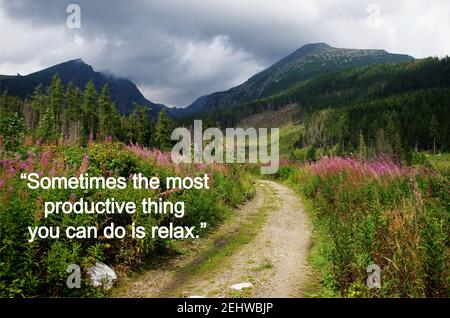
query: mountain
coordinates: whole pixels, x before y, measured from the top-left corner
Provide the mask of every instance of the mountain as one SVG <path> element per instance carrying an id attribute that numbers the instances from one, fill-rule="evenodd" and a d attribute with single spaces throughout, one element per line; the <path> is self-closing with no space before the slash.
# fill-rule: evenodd
<path id="1" fill-rule="evenodd" d="M 193 103 L 186 107 L 178 108 L 179 107 L 171 108 L 169 113 L 173 116 L 171 117 L 179 118 L 183 118 L 195 115 L 201 113 L 202 113 L 206 104 L 208 100 L 208 95 L 204 95 L 196 99 Z"/>
<path id="2" fill-rule="evenodd" d="M 96 71 L 89 65 L 79 59 L 68 61 L 25 76 L 18 75 L 16 76 L 0 75 L 0 91 L 7 90 L 10 94 L 24 98 L 31 95 L 37 85 L 49 86 L 53 74 L 58 73 L 64 85 L 71 81 L 78 87 L 83 89 L 88 81 L 92 79 L 98 91 L 105 84 L 109 84 L 111 95 L 119 112 L 123 114 L 130 114 L 133 109 L 133 102 L 151 107 L 151 117 L 155 117 L 160 110 L 165 109 L 173 118 L 183 118 L 214 110 L 218 108 L 224 108 L 273 95 L 305 80 L 310 79 L 317 75 L 356 67 L 376 64 L 397 63 L 414 59 L 410 56 L 389 53 L 383 50 L 366 50 L 334 48 L 324 43 L 316 43 L 303 46 L 263 71 L 253 76 L 244 83 L 226 91 L 214 93 L 200 97 L 187 107 L 183 108 L 169 108 L 161 104 L 156 104 L 146 99 L 132 81 Z"/>
<path id="3" fill-rule="evenodd" d="M 217 108 L 223 108 L 258 99 L 269 96 L 286 89 L 297 83 L 311 78 L 317 75 L 355 67 L 379 64 L 388 64 L 404 62 L 414 58 L 408 55 L 392 54 L 382 50 L 368 50 L 335 48 L 323 43 L 316 43 L 303 46 L 263 71 L 253 76 L 244 83 L 240 85 L 223 92 L 217 92 L 200 98 L 183 110 L 177 108 L 176 117 L 190 116 L 197 113 L 213 110 Z"/>
<path id="4" fill-rule="evenodd" d="M 6 90 L 12 95 L 24 98 L 33 94 L 35 87 L 41 84 L 45 87 L 50 85 L 53 74 L 58 73 L 64 85 L 67 85 L 71 80 L 75 86 L 83 89 L 89 80 L 92 80 L 98 91 L 107 83 L 109 86 L 111 95 L 116 105 L 118 111 L 123 114 L 130 114 L 133 110 L 133 102 L 150 107 L 152 117 L 155 117 L 160 110 L 168 108 L 163 105 L 153 103 L 145 98 L 134 83 L 130 80 L 125 78 L 119 78 L 108 74 L 97 72 L 89 65 L 84 62 L 80 59 L 74 59 L 25 76 L 18 75 L 14 76 L 0 75 L 0 91 Z"/>

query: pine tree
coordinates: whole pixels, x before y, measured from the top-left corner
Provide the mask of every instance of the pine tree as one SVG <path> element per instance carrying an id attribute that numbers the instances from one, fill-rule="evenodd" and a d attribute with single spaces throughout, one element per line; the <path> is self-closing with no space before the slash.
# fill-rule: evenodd
<path id="1" fill-rule="evenodd" d="M 392 153 L 392 148 L 389 141 L 385 137 L 384 129 L 382 128 L 377 131 L 376 140 L 376 144 L 377 154 L 380 155 L 391 155 Z"/>
<path id="2" fill-rule="evenodd" d="M 436 154 L 436 143 L 439 137 L 439 123 L 437 120 L 436 116 L 433 114 L 431 117 L 429 128 L 429 133 L 430 137 L 433 141 L 433 154 Z"/>
<path id="3" fill-rule="evenodd" d="M 32 121 L 31 124 L 31 129 L 35 129 L 39 124 L 40 119 L 43 115 L 46 109 L 46 96 L 44 93 L 43 89 L 42 84 L 39 84 L 35 89 L 33 94 L 32 101 L 32 108 L 34 116 Z"/>
<path id="4" fill-rule="evenodd" d="M 343 150 L 345 150 L 345 141 L 347 138 L 349 134 L 349 125 L 348 114 L 344 113 L 343 113 L 339 116 L 338 121 L 338 129 L 340 140 L 340 142 L 339 142 Z"/>
<path id="5" fill-rule="evenodd" d="M 144 145 L 148 145 L 152 144 L 152 136 L 154 128 L 153 127 L 153 123 L 149 115 L 149 108 L 146 106 L 140 106 L 136 104 L 132 116 L 136 117 L 137 126 L 139 130 L 136 137 L 136 141 Z"/>
<path id="6" fill-rule="evenodd" d="M 106 83 L 102 88 L 100 95 L 98 99 L 98 122 L 99 128 L 100 138 L 103 139 L 109 136 L 117 137 L 117 131 L 120 124 L 119 119 L 119 115 L 111 98 L 109 88 Z"/>
<path id="7" fill-rule="evenodd" d="M 47 110 L 52 112 L 51 116 L 55 122 L 52 126 L 54 126 L 56 130 L 60 131 L 62 120 L 62 112 L 64 100 L 64 93 L 62 83 L 60 78 L 58 74 L 52 76 L 52 81 L 47 94 L 48 98 L 47 100 L 49 109 Z"/>
<path id="8" fill-rule="evenodd" d="M 64 125 L 64 130 L 63 128 L 64 135 L 74 140 L 79 138 L 80 134 L 82 114 L 83 114 L 81 104 L 82 106 L 82 95 L 80 89 L 74 86 L 72 82 L 69 82 L 66 88 L 65 97 Z"/>
<path id="9" fill-rule="evenodd" d="M 400 125 L 398 120 L 398 116 L 396 112 L 391 112 L 393 113 L 388 113 L 384 115 L 388 120 L 386 128 L 386 136 L 388 141 L 391 146 L 392 153 L 396 159 L 400 159 L 402 152 L 402 144 L 400 134 Z"/>
<path id="10" fill-rule="evenodd" d="M 312 144 L 312 145 L 308 147 L 307 154 L 307 159 L 309 162 L 313 162 L 317 160 L 317 157 L 316 148 L 315 144 Z"/>
<path id="11" fill-rule="evenodd" d="M 98 121 L 97 107 L 98 95 L 95 87 L 91 79 L 87 84 L 83 93 L 83 102 L 82 106 L 83 114 L 83 121 L 81 138 L 84 145 L 90 138 L 94 138 L 97 131 Z"/>
<path id="12" fill-rule="evenodd" d="M 54 113 L 52 108 L 49 104 L 44 112 L 44 113 L 39 122 L 38 133 L 38 137 L 43 141 L 53 141 L 57 140 L 59 136 L 55 124 L 56 122 L 54 117 Z"/>
<path id="13" fill-rule="evenodd" d="M 174 123 L 166 113 L 164 109 L 159 112 L 158 118 L 155 129 L 155 144 L 159 149 L 164 150 L 170 150 L 172 146 L 171 134 L 174 128 Z"/>
<path id="14" fill-rule="evenodd" d="M 360 160 L 364 160 L 367 159 L 368 153 L 368 151 L 362 131 L 360 131 L 359 138 L 359 156 Z"/>
<path id="15" fill-rule="evenodd" d="M 81 112 L 82 112 L 82 94 L 79 88 L 75 87 L 71 81 L 67 85 L 65 94 L 66 104 L 66 116 L 70 121 L 74 120 L 79 117 Z"/>
<path id="16" fill-rule="evenodd" d="M 23 137 L 27 130 L 26 123 L 15 110 L 14 112 L 8 104 L 12 100 L 7 97 L 5 93 L 0 94 L 0 156 L 4 149 L 9 150 L 16 150 L 16 148 L 22 144 Z"/>

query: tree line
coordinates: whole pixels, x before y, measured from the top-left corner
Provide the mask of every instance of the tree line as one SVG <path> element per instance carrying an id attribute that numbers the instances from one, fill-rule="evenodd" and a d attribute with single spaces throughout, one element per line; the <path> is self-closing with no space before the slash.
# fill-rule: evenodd
<path id="1" fill-rule="evenodd" d="M 83 90 L 74 86 L 71 81 L 64 87 L 59 76 L 55 74 L 52 79 L 50 86 L 46 88 L 41 85 L 36 87 L 32 96 L 23 102 L 19 97 L 10 96 L 7 91 L 2 92 L 0 100 L 0 134 L 4 147 L 8 150 L 19 146 L 25 135 L 30 135 L 35 139 L 44 142 L 54 142 L 61 139 L 86 145 L 90 140 L 103 140 L 108 137 L 118 140 L 166 150 L 170 149 L 172 144 L 170 136 L 175 124 L 163 109 L 159 114 L 157 119 L 153 120 L 150 116 L 150 107 L 134 103 L 133 112 L 129 115 L 123 115 L 119 114 L 111 97 L 107 83 L 98 92 L 92 81 L 88 82 Z"/>
<path id="2" fill-rule="evenodd" d="M 450 151 L 450 117 L 448 113 L 450 98 L 450 57 L 440 58 L 430 58 L 402 63 L 367 66 L 320 75 L 312 79 L 298 83 L 286 90 L 266 98 L 223 109 L 218 109 L 202 116 L 217 124 L 226 127 L 235 126 L 242 120 L 254 114 L 270 110 L 276 110 L 294 102 L 300 109 L 301 119 L 305 126 L 305 130 L 299 138 L 298 147 L 309 146 L 331 148 L 337 145 L 341 150 L 354 151 L 358 149 L 360 142 L 360 135 L 363 135 L 368 148 L 374 153 L 382 152 L 399 156 L 402 151 L 409 149 L 439 151 Z"/>
<path id="3" fill-rule="evenodd" d="M 370 102 L 359 102 L 347 107 L 337 108 L 330 108 L 314 112 L 307 115 L 304 121 L 305 130 L 300 140 L 302 146 L 312 145 L 323 148 L 331 148 L 337 145 L 344 151 L 360 152 L 363 157 L 379 155 L 389 155 L 400 160 L 408 155 L 410 150 L 430 150 L 434 152 L 441 151 L 448 151 L 450 131 L 448 111 L 448 101 L 450 101 L 450 89 L 446 88 L 425 90 L 397 95 L 385 98 L 380 98 Z"/>

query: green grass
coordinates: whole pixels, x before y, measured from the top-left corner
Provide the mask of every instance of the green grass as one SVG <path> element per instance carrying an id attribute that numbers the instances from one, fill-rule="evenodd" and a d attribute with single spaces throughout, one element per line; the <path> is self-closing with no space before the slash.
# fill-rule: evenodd
<path id="1" fill-rule="evenodd" d="M 300 140 L 300 135 L 304 128 L 304 126 L 295 122 L 300 115 L 299 107 L 294 103 L 280 109 L 273 111 L 268 111 L 261 113 L 255 114 L 246 118 L 236 125 L 236 127 L 241 127 L 246 128 L 251 127 L 258 128 L 279 128 L 279 150 L 281 158 L 288 158 L 295 145 Z M 270 141 L 270 135 L 268 136 L 269 143 Z"/>
<path id="2" fill-rule="evenodd" d="M 443 175 L 449 178 L 450 174 L 450 153 L 441 153 L 443 154 L 429 155 L 428 154 L 427 158 L 436 170 L 437 170 Z"/>
<path id="3" fill-rule="evenodd" d="M 295 124 L 288 124 L 279 127 L 279 151 L 280 159 L 288 159 L 291 153 L 294 149 L 296 144 L 299 140 L 304 127 L 303 125 Z M 268 139 L 269 143 L 268 144 L 269 149 L 271 149 L 271 138 L 269 133 Z"/>
<path id="4" fill-rule="evenodd" d="M 252 270 L 258 272 L 258 271 L 262 271 L 273 268 L 273 264 L 269 261 L 271 260 L 266 259 L 263 263 L 253 268 Z"/>
<path id="5" fill-rule="evenodd" d="M 291 152 L 294 148 L 295 144 L 299 141 L 301 132 L 303 131 L 303 125 L 296 125 L 291 124 L 280 127 L 280 146 L 279 150 L 281 158 L 289 158 Z"/>

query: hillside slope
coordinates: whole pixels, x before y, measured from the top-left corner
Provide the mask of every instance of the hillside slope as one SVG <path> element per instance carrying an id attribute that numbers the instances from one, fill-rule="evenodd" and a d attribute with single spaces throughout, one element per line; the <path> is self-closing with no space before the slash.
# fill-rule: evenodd
<path id="1" fill-rule="evenodd" d="M 116 105 L 117 110 L 123 114 L 130 114 L 133 110 L 133 102 L 150 107 L 152 117 L 155 117 L 161 109 L 169 109 L 163 105 L 153 103 L 145 98 L 134 83 L 130 79 L 116 77 L 95 71 L 92 67 L 80 59 L 76 59 L 59 64 L 53 66 L 24 76 L 19 75 L 13 76 L 0 75 L 0 91 L 8 91 L 11 95 L 25 98 L 31 95 L 36 87 L 41 83 L 44 87 L 49 86 L 53 75 L 58 73 L 64 86 L 71 81 L 76 86 L 82 90 L 91 79 L 99 92 L 103 85 L 108 84 L 110 89 L 111 95 Z"/>
<path id="2" fill-rule="evenodd" d="M 287 89 L 301 81 L 311 78 L 320 74 L 324 74 L 340 70 L 363 66 L 381 64 L 390 64 L 408 61 L 414 58 L 408 55 L 392 54 L 382 50 L 367 50 L 334 48 L 324 43 L 316 43 L 303 46 L 263 71 L 253 76 L 244 83 L 240 85 L 223 92 L 218 92 L 204 96 L 198 99 L 184 110 L 177 110 L 176 117 L 183 117 L 190 116 L 196 113 L 211 111 L 218 108 L 223 108 L 266 97 Z"/>
<path id="3" fill-rule="evenodd" d="M 269 112 L 260 116 L 270 124 L 269 114 L 290 104 L 297 104 L 306 125 L 306 134 L 300 145 L 314 144 L 327 147 L 340 143 L 347 149 L 354 147 L 359 143 L 359 134 L 363 132 L 371 146 L 375 146 L 377 138 L 382 145 L 382 136 L 385 132 L 398 149 L 430 149 L 434 143 L 438 149 L 447 150 L 450 144 L 450 118 L 448 114 L 448 105 L 450 85 L 450 58 L 430 58 L 391 65 L 372 65 L 320 75 L 271 96 L 233 106 L 202 115 L 222 127 L 240 126 L 249 116 Z"/>

